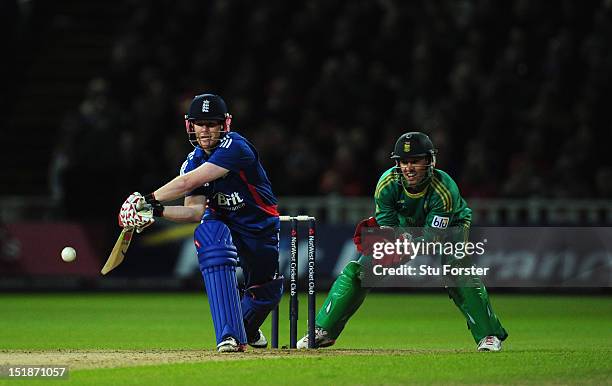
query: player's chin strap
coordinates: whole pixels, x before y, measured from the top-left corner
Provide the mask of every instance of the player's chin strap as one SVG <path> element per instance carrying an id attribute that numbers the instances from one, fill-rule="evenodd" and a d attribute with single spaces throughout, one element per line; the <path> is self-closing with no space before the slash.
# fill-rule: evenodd
<path id="1" fill-rule="evenodd" d="M 187 131 L 189 141 L 194 148 L 201 147 L 198 142 L 196 136 L 194 127 L 193 122 L 188 119 L 186 114 L 185 119 L 186 133 Z M 225 116 L 223 128 L 222 133 L 224 133 L 220 137 L 215 146 L 210 147 L 202 150 L 212 150 L 216 148 L 220 143 L 224 136 L 231 131 L 232 114 L 226 113 Z"/>

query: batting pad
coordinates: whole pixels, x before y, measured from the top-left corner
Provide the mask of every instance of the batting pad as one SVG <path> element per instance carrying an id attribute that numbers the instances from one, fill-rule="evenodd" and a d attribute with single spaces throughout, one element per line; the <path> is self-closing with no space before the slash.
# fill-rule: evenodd
<path id="1" fill-rule="evenodd" d="M 242 344 L 246 344 L 246 335 L 243 322 L 241 306 L 236 277 L 237 253 L 233 244 L 229 228 L 220 221 L 205 221 L 196 228 L 195 235 L 195 242 L 198 252 L 199 265 L 204 279 L 216 336 L 217 345 L 227 337 L 232 336 Z"/>

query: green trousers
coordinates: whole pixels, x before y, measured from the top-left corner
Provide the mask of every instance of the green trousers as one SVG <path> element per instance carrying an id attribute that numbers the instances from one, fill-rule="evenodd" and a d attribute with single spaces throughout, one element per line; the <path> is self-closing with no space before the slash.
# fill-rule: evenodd
<path id="1" fill-rule="evenodd" d="M 361 255 L 358 261 L 352 261 L 347 264 L 333 284 L 327 297 L 317 315 L 316 322 L 317 326 L 326 330 L 332 339 L 336 339 L 344 329 L 348 321 L 360 307 L 371 289 L 361 287 L 361 278 L 364 263 L 372 258 Z M 450 297 L 466 319 L 468 328 L 477 344 L 483 338 L 490 335 L 496 336 L 503 341 L 508 335 L 494 311 L 490 303 L 487 291 L 480 278 L 469 276 L 454 283 L 446 288 Z M 453 266 L 468 265 L 469 261 L 465 259 L 442 258 L 444 264 L 449 264 Z"/>

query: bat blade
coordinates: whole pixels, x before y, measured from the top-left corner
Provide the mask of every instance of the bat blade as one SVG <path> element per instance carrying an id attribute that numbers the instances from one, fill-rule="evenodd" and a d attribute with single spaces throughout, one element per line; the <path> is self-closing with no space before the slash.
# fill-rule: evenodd
<path id="1" fill-rule="evenodd" d="M 104 266 L 101 271 L 101 275 L 105 275 L 112 270 L 121 264 L 124 258 L 133 236 L 134 228 L 123 228 L 123 229 L 116 242 Z"/>

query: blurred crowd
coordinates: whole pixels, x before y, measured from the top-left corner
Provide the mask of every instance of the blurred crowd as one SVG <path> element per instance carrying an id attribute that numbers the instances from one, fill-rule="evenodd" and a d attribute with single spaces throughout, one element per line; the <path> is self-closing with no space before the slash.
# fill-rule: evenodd
<path id="1" fill-rule="evenodd" d="M 151 190 L 175 175 L 191 148 L 184 130 L 183 115 L 193 95 L 208 91 L 224 96 L 234 117 L 233 128 L 255 143 L 278 195 L 317 195 L 370 196 L 380 174 L 392 165 L 388 157 L 399 134 L 417 129 L 429 133 L 439 151 L 438 166 L 455 177 L 465 197 L 612 197 L 612 169 L 606 155 L 612 139 L 612 120 L 609 115 L 612 84 L 612 1 L 449 0 L 431 1 L 368 0 L 282 1 L 248 2 L 237 0 L 123 1 L 124 20 L 119 25 L 107 73 L 93 79 L 79 109 L 66 116 L 51 167 L 55 194 L 61 197 L 75 181 L 104 182 L 120 199 L 133 190 Z"/>

